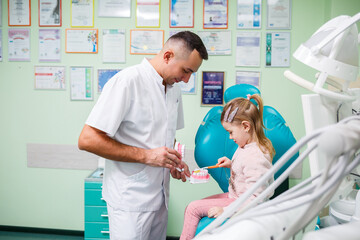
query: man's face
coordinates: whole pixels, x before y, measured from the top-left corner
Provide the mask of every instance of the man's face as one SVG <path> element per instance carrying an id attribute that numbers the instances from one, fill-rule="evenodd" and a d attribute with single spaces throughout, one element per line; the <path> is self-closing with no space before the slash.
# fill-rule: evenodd
<path id="1" fill-rule="evenodd" d="M 187 58 L 185 57 L 177 57 L 176 54 L 169 60 L 166 66 L 164 71 L 163 78 L 166 83 L 170 85 L 172 85 L 175 83 L 183 81 L 183 82 L 187 83 L 192 73 L 197 72 L 198 69 L 202 63 L 202 59 L 200 55 L 197 51 L 198 50 L 193 50 Z"/>

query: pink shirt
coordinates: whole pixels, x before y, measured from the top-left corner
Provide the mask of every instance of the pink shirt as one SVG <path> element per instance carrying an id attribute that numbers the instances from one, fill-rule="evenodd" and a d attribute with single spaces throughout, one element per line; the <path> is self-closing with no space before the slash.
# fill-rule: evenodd
<path id="1" fill-rule="evenodd" d="M 231 176 L 229 182 L 229 198 L 237 198 L 246 191 L 269 170 L 272 166 L 270 160 L 271 158 L 269 154 L 264 154 L 259 147 L 256 142 L 254 142 L 244 146 L 243 148 L 238 148 L 234 154 L 232 159 L 231 172 Z M 269 181 L 257 190 L 249 200 L 253 199 L 268 187 L 273 180 Z M 270 198 L 273 193 L 269 196 Z"/>

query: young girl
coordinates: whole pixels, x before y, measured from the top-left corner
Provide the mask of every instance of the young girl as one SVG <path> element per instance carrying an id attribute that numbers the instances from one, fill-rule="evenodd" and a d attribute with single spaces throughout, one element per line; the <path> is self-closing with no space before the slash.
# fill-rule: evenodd
<path id="1" fill-rule="evenodd" d="M 271 164 L 275 151 L 270 140 L 265 135 L 263 129 L 263 103 L 261 97 L 256 94 L 245 98 L 236 98 L 226 104 L 221 115 L 221 122 L 226 131 L 228 131 L 232 140 L 238 145 L 238 147 L 231 160 L 225 157 L 218 159 L 218 163 L 220 167 L 226 167 L 231 169 L 231 175 L 229 181 L 228 193 L 217 194 L 203 199 L 191 202 L 186 208 L 183 229 L 180 240 L 191 239 L 194 237 L 198 223 L 202 217 L 206 216 L 211 217 L 217 217 L 224 211 L 224 207 L 229 205 L 248 189 L 271 168 Z M 244 205 L 259 195 L 270 183 L 268 183 L 257 190 L 253 195 Z M 257 102 L 257 106 L 249 100 L 252 99 Z"/>

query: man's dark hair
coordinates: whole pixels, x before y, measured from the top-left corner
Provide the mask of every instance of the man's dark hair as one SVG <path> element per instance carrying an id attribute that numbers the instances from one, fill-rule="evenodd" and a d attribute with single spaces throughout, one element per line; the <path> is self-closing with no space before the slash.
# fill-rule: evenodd
<path id="1" fill-rule="evenodd" d="M 208 58 L 208 54 L 206 48 L 201 39 L 198 35 L 192 32 L 188 31 L 181 31 L 171 36 L 169 39 L 178 40 L 180 40 L 184 42 L 187 47 L 191 52 L 195 49 L 198 51 L 202 59 L 207 60 Z"/>

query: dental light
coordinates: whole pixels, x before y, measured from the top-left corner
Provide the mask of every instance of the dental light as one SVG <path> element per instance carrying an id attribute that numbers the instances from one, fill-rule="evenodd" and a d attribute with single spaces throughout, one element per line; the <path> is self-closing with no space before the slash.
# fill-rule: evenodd
<path id="1" fill-rule="evenodd" d="M 329 21 L 321 27 L 311 36 L 309 40 L 299 46 L 293 55 L 297 60 L 319 71 L 315 84 L 303 78 L 288 70 L 284 72 L 285 77 L 303 87 L 309 90 L 327 97 L 340 101 L 355 101 L 355 96 L 349 95 L 348 88 L 350 82 L 356 81 L 359 70 L 358 31 L 356 24 L 360 19 L 360 12 L 352 17 L 346 16 L 339 16 Z M 324 88 L 325 83 L 338 88 L 338 91 L 332 91 Z M 341 78 L 343 82 L 339 81 Z"/>

